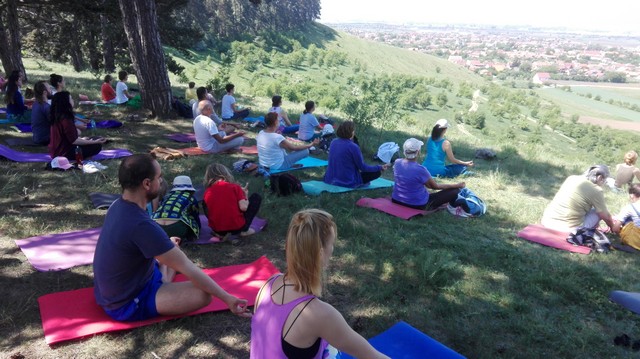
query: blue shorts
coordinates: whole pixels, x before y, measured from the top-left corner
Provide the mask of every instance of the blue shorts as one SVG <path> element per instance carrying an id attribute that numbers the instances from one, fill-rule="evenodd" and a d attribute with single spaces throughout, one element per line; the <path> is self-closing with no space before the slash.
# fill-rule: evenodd
<path id="1" fill-rule="evenodd" d="M 117 309 L 104 311 L 113 319 L 120 321 L 134 321 L 143 320 L 159 316 L 156 306 L 156 295 L 159 289 L 162 285 L 162 275 L 156 262 L 152 276 L 152 277 L 134 299 Z"/>

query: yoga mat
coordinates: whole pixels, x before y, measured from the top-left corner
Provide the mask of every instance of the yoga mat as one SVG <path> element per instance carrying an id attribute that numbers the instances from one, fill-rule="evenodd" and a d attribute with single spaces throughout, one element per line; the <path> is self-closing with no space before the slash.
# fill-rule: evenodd
<path id="1" fill-rule="evenodd" d="M 105 210 L 109 208 L 114 201 L 118 199 L 121 195 L 120 194 L 102 193 L 90 193 L 89 196 L 92 203 L 96 209 L 103 209 Z"/>
<path id="2" fill-rule="evenodd" d="M 300 165 L 302 166 L 281 170 L 283 169 L 269 169 L 270 174 L 274 174 L 291 171 L 297 170 L 301 170 L 313 167 L 323 167 L 328 165 L 328 161 L 308 156 L 296 162 L 295 165 Z"/>
<path id="3" fill-rule="evenodd" d="M 173 141 L 186 143 L 191 142 L 196 142 L 195 134 L 189 133 L 190 134 L 184 133 L 173 133 L 171 134 L 166 134 L 165 136 Z"/>
<path id="4" fill-rule="evenodd" d="M 251 122 L 251 123 L 259 121 L 262 122 L 264 122 L 264 116 L 261 116 L 257 117 L 248 117 L 244 118 L 244 121 Z"/>
<path id="5" fill-rule="evenodd" d="M 94 288 L 83 288 L 83 289 L 54 293 L 42 296 L 38 300 L 46 344 L 50 345 L 102 333 L 125 330 L 148 325 L 163 321 L 186 316 L 190 316 L 208 312 L 228 310 L 228 306 L 215 297 L 208 306 L 187 314 L 176 316 L 163 316 L 142 321 L 124 322 L 115 321 L 106 315 L 101 307 L 95 303 Z M 266 280 L 280 271 L 264 256 L 251 263 L 202 270 L 216 281 L 220 286 L 231 294 L 247 300 L 249 305 L 254 305 L 257 293 Z M 184 275 L 178 274 L 173 282 L 186 281 Z"/>
<path id="6" fill-rule="evenodd" d="M 33 142 L 32 138 L 6 138 L 5 141 L 9 146 L 32 146 L 39 147 L 44 146 L 46 145 L 37 144 Z"/>
<path id="7" fill-rule="evenodd" d="M 201 214 L 200 216 L 201 228 L 200 235 L 198 239 L 194 244 L 207 244 L 220 243 L 222 239 L 214 235 L 212 230 L 208 224 L 208 220 L 206 216 Z M 256 233 L 261 232 L 266 226 L 268 222 L 267 220 L 255 216 L 250 226 L 250 227 L 254 229 Z"/>
<path id="8" fill-rule="evenodd" d="M 18 131 L 22 132 L 23 133 L 28 133 L 32 132 L 32 127 L 30 123 L 17 123 L 13 125 L 13 126 L 18 129 Z"/>
<path id="9" fill-rule="evenodd" d="M 533 242 L 558 249 L 565 250 L 572 252 L 584 254 L 588 254 L 592 251 L 590 248 L 583 246 L 575 246 L 567 242 L 566 239 L 570 233 L 566 232 L 558 231 L 544 227 L 540 224 L 531 224 L 526 227 L 517 233 L 517 237 Z"/>
<path id="10" fill-rule="evenodd" d="M 0 157 L 4 157 L 10 160 L 18 162 L 50 162 L 51 158 L 48 153 L 34 153 L 20 152 L 3 145 L 0 145 Z M 95 156 L 88 158 L 92 160 L 98 160 L 111 159 L 129 156 L 133 154 L 130 151 L 122 149 L 112 149 L 110 150 L 103 150 Z"/>
<path id="11" fill-rule="evenodd" d="M 101 227 L 83 230 L 38 236 L 28 238 L 15 241 L 34 268 L 39 271 L 57 271 L 66 269 L 77 266 L 91 264 L 93 260 L 96 244 L 101 231 Z"/>
<path id="12" fill-rule="evenodd" d="M 394 359 L 404 359 L 427 358 L 436 359 L 440 358 L 445 359 L 463 359 L 465 357 L 432 338 L 406 323 L 401 321 L 396 324 L 384 332 L 368 340 L 373 347 L 382 353 Z M 341 352 L 340 359 L 354 358 L 347 354 Z"/>
<path id="13" fill-rule="evenodd" d="M 610 301 L 614 302 L 635 313 L 640 315 L 640 293 L 633 292 L 619 291 L 612 291 L 609 296 Z"/>
<path id="14" fill-rule="evenodd" d="M 447 207 L 440 207 L 429 211 L 410 208 L 392 202 L 391 198 L 369 198 L 365 197 L 360 199 L 356 203 L 356 205 L 362 207 L 372 208 L 402 219 L 408 220 L 419 215 L 426 215 Z"/>
<path id="15" fill-rule="evenodd" d="M 187 148 L 179 149 L 186 155 L 190 156 L 205 155 L 209 155 L 213 153 L 209 153 L 202 150 L 198 147 L 190 147 L 192 148 Z M 254 144 L 254 146 L 240 146 L 238 147 L 244 155 L 245 154 L 257 154 L 257 148 Z M 221 153 L 216 153 L 219 154 Z"/>
<path id="16" fill-rule="evenodd" d="M 104 129 L 113 128 L 118 128 L 122 126 L 123 124 L 122 122 L 115 120 L 104 120 L 102 121 L 97 121 L 96 124 L 96 128 Z"/>
<path id="17" fill-rule="evenodd" d="M 302 185 L 304 192 L 310 195 L 319 195 L 324 191 L 332 193 L 342 193 L 351 191 L 362 190 L 368 190 L 391 187 L 394 185 L 394 182 L 383 178 L 378 178 L 370 182 L 369 186 L 364 186 L 355 188 L 351 188 L 332 185 L 326 183 L 322 181 L 311 181 L 303 182 Z"/>

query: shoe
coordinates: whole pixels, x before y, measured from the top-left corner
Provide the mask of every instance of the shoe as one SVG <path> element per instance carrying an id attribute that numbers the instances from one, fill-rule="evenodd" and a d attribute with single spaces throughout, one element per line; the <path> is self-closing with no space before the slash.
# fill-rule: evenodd
<path id="1" fill-rule="evenodd" d="M 317 147 L 313 146 L 309 148 L 310 151 L 314 151 L 317 149 L 315 148 Z"/>
<path id="2" fill-rule="evenodd" d="M 249 236 L 254 234 L 257 232 L 252 228 L 247 229 L 249 230 L 240 233 L 240 236 L 243 237 Z"/>

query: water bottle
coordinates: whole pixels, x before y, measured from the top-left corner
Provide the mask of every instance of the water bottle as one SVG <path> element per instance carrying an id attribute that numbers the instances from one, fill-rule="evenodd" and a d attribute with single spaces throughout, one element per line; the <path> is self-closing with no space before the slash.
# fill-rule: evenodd
<path id="1" fill-rule="evenodd" d="M 83 158 L 82 149 L 78 146 L 77 145 L 75 149 L 75 153 L 76 165 L 79 167 L 77 168 L 81 168 L 83 164 L 82 165 Z"/>
<path id="2" fill-rule="evenodd" d="M 94 129 L 96 128 L 96 123 L 94 119 L 91 119 L 90 126 L 87 128 Z"/>

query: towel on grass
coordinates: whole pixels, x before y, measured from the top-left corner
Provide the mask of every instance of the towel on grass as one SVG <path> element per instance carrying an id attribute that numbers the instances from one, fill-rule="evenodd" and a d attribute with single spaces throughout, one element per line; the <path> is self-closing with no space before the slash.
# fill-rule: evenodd
<path id="1" fill-rule="evenodd" d="M 394 182 L 383 178 L 378 178 L 370 182 L 368 186 L 364 186 L 353 188 L 337 186 L 326 183 L 322 181 L 311 181 L 303 182 L 302 185 L 304 192 L 310 195 L 319 195 L 323 192 L 337 193 L 341 193 L 359 190 L 369 190 L 383 188 L 393 187 Z"/>

